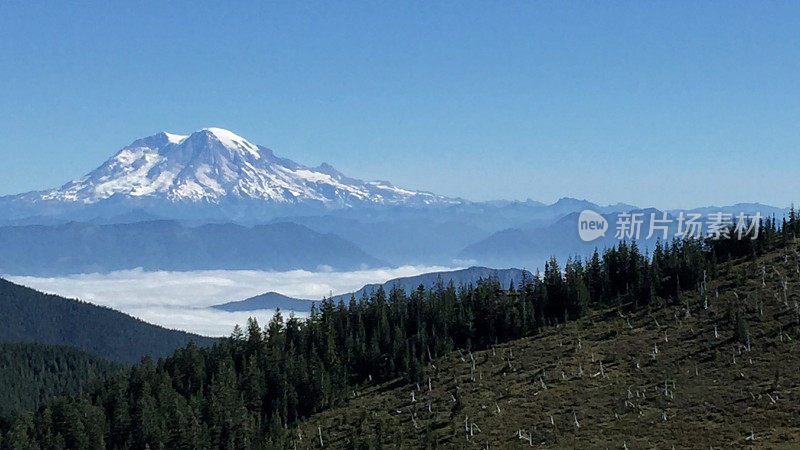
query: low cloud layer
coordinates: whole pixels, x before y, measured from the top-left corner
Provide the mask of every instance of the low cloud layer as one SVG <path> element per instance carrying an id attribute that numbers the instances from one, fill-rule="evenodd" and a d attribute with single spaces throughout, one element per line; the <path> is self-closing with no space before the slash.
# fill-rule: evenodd
<path id="1" fill-rule="evenodd" d="M 248 317 L 255 316 L 263 325 L 271 318 L 275 311 L 254 311 L 229 312 L 207 309 L 211 305 L 244 299 L 268 291 L 272 291 L 298 298 L 315 299 L 354 291 L 369 283 L 383 282 L 395 278 L 451 269 L 437 266 L 404 266 L 399 268 L 336 272 L 313 272 L 301 270 L 282 272 L 216 270 L 183 272 L 149 272 L 141 270 L 128 270 L 102 274 L 84 274 L 60 277 L 11 276 L 8 280 L 48 293 L 79 299 L 119 310 L 151 323 L 209 336 L 228 336 L 236 324 L 244 325 Z"/>

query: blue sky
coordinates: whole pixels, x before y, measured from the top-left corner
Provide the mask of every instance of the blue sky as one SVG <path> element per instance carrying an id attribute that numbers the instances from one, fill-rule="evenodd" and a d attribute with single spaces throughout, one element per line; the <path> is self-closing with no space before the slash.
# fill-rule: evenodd
<path id="1" fill-rule="evenodd" d="M 183 134 L 207 126 L 222 126 L 308 166 L 327 161 L 348 175 L 369 179 L 388 179 L 398 185 L 477 200 L 531 198 L 548 202 L 568 195 L 603 203 L 627 202 L 646 206 L 675 207 L 755 201 L 783 206 L 798 200 L 800 156 L 800 3 L 794 2 L 309 2 L 257 3 L 221 2 L 30 2 L 0 1 L 0 195 L 55 186 L 86 173 L 135 138 L 164 130 Z"/>

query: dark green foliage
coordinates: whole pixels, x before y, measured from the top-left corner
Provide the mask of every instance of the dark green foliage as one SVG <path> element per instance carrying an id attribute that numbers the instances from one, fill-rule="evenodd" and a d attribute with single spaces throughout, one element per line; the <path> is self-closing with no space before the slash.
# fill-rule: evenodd
<path id="1" fill-rule="evenodd" d="M 145 355 L 156 357 L 165 356 L 192 340 L 201 345 L 211 345 L 213 339 L 152 325 L 111 309 L 43 293 L 0 279 L 0 342 L 37 342 L 70 346 L 85 350 L 111 360 L 135 364 Z"/>
<path id="2" fill-rule="evenodd" d="M 35 410 L 42 404 L 51 400 L 60 395 L 77 393 L 86 390 L 94 379 L 102 379 L 117 371 L 122 370 L 123 366 L 88 353 L 65 346 L 31 343 L 0 343 L 0 409 L 0 417 L 9 417 L 11 413 Z"/>

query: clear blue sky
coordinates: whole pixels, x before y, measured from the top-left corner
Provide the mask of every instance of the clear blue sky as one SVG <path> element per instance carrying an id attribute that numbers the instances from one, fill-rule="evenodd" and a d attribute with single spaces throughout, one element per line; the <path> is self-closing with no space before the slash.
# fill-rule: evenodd
<path id="1" fill-rule="evenodd" d="M 477 200 L 531 198 L 548 202 L 568 195 L 605 203 L 621 201 L 647 206 L 675 207 L 757 201 L 783 206 L 800 197 L 800 2 L 701 2 L 693 1 L 573 2 L 285 2 L 278 4 L 219 2 L 60 2 L 0 1 L 0 195 L 55 186 L 86 173 L 135 138 L 164 130 L 183 134 L 207 126 L 224 127 L 306 165 L 327 161 L 352 177 L 389 180 L 398 185 Z"/>

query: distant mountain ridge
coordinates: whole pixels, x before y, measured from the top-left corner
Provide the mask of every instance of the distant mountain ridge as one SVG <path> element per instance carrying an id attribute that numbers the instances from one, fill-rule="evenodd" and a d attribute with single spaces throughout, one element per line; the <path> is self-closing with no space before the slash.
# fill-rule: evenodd
<path id="1" fill-rule="evenodd" d="M 87 272 L 103 272 L 140 267 L 150 270 L 238 269 L 279 270 L 332 268 L 340 270 L 407 265 L 470 266 L 542 268 L 545 260 L 553 255 L 564 261 L 569 255 L 584 254 L 614 241 L 584 243 L 577 237 L 577 213 L 586 208 L 607 216 L 626 211 L 663 211 L 624 204 L 601 206 L 584 200 L 563 197 L 549 206 L 535 201 L 469 203 L 423 208 L 392 206 L 377 208 L 347 208 L 305 215 L 298 211 L 262 222 L 257 214 L 220 220 L 155 220 L 159 215 L 140 209 L 125 210 L 107 217 L 95 217 L 84 224 L 42 217 L 11 222 L 19 225 L 4 227 L 0 216 L 0 273 L 24 275 L 53 275 Z M 706 207 L 683 211 L 706 214 L 717 211 L 783 217 L 789 210 L 755 203 L 718 207 Z M 236 213 L 222 205 L 206 205 L 224 216 Z M 681 210 L 667 210 L 674 217 Z M 614 227 L 615 218 L 610 216 L 610 227 Z"/>
<path id="2" fill-rule="evenodd" d="M 421 285 L 426 289 L 435 287 L 440 281 L 444 287 L 451 282 L 456 285 L 475 283 L 482 279 L 496 278 L 504 287 L 508 287 L 511 283 L 519 284 L 523 276 L 523 269 L 495 269 L 484 267 L 471 267 L 465 269 L 433 272 L 407 277 L 396 278 L 383 283 L 375 283 L 366 285 L 354 292 L 332 296 L 330 300 L 336 303 L 340 301 L 347 303 L 352 296 L 359 300 L 363 295 L 369 297 L 381 287 L 388 293 L 396 286 L 401 288 L 408 292 L 416 289 Z M 304 312 L 310 311 L 313 304 L 317 304 L 321 301 L 294 298 L 274 292 L 269 292 L 238 301 L 234 301 L 212 306 L 212 308 L 228 311 L 249 311 L 262 309 Z"/>
<path id="3" fill-rule="evenodd" d="M 331 268 L 346 270 L 383 266 L 388 264 L 365 253 L 355 245 L 335 235 L 319 233 L 297 224 L 285 222 L 249 227 L 233 224 L 207 224 L 192 228 L 173 221 L 151 221 L 126 224 L 95 225 L 75 222 L 53 226 L 0 227 L 0 273 L 8 274 L 49 276 L 80 273 L 105 272 L 137 268 L 148 270 L 186 270 L 219 269 L 281 270 Z"/>
<path id="4" fill-rule="evenodd" d="M 271 291 L 242 300 L 229 302 L 217 305 L 211 306 L 211 308 L 232 312 L 237 311 L 271 310 L 292 311 L 305 312 L 310 310 L 313 304 L 318 304 L 319 301 L 295 298 Z"/>

